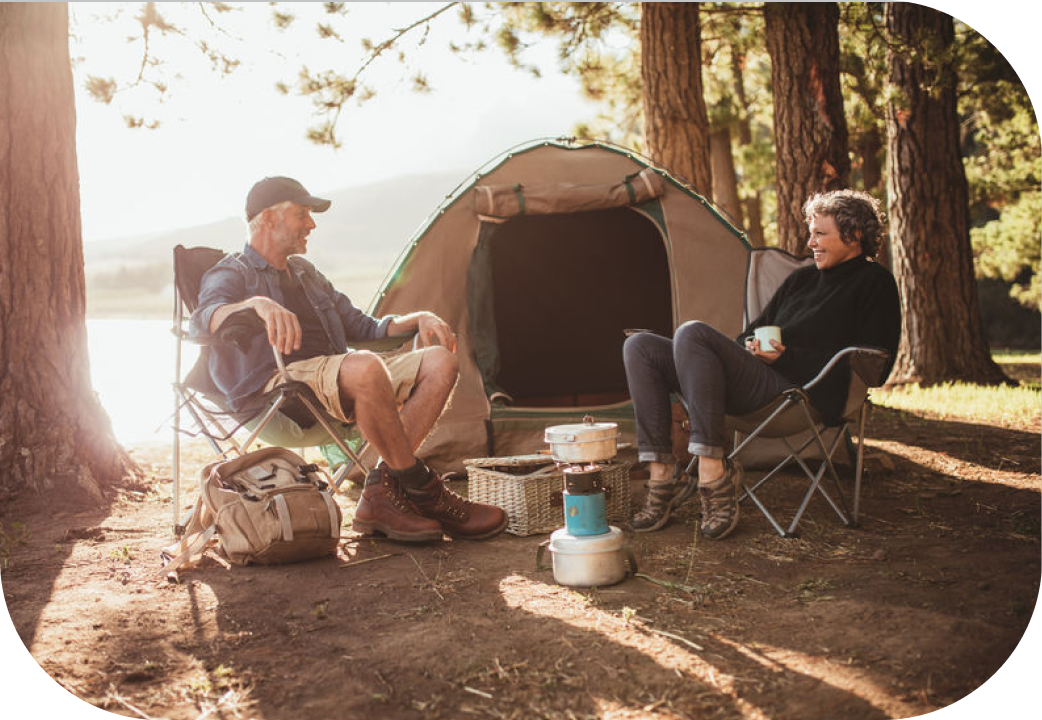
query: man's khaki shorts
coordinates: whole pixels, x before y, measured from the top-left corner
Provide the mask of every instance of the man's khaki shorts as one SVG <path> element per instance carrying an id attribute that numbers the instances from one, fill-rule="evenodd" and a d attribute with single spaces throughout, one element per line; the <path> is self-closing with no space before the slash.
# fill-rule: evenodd
<path id="1" fill-rule="evenodd" d="M 343 422 L 354 422 L 353 413 L 346 417 L 341 404 L 338 386 L 339 368 L 346 355 L 318 356 L 289 364 L 286 368 L 291 380 L 303 383 L 310 388 L 328 413 Z M 387 353 L 378 353 L 389 372 L 399 410 L 415 387 L 418 372 L 425 350 L 394 351 Z M 277 372 L 266 383 L 264 393 L 272 390 L 282 379 Z"/>

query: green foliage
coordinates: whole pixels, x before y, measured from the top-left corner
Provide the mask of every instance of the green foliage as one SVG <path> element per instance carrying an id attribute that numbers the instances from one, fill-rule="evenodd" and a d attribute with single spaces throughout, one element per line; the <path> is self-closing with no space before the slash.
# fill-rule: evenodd
<path id="1" fill-rule="evenodd" d="M 1042 266 L 1042 192 L 1035 190 L 1021 193 L 1017 199 L 1003 207 L 997 219 L 970 231 L 979 276 L 1000 279 L 1011 284 L 1010 296 L 1026 307 L 1038 310 L 1040 305 Z"/>
<path id="2" fill-rule="evenodd" d="M 883 23 L 884 3 L 840 3 L 841 80 L 851 144 L 853 184 L 881 195 L 885 149 L 884 108 L 888 93 L 887 52 L 907 53 L 937 70 L 927 80 L 940 86 L 957 78 L 964 158 L 971 197 L 972 236 L 979 278 L 998 278 L 1014 285 L 1011 294 L 1027 307 L 1039 307 L 1039 189 L 1042 161 L 1037 119 L 1026 90 L 999 50 L 972 29 L 956 21 L 956 43 L 942 52 L 922 37 L 902 45 L 888 38 Z M 349 60 L 329 69 L 302 68 L 295 80 L 280 80 L 276 87 L 284 94 L 294 92 L 311 99 L 315 121 L 306 134 L 314 143 L 338 146 L 337 122 L 348 104 L 362 104 L 376 96 L 376 88 L 366 82 L 370 65 L 388 56 L 406 64 L 427 41 L 437 20 L 453 10 L 467 33 L 466 42 L 447 42 L 455 53 L 477 53 L 496 46 L 517 66 L 539 76 L 546 70 L 528 59 L 537 46 L 554 43 L 559 69 L 578 78 L 584 95 L 600 104 L 600 113 L 572 129 L 579 139 L 605 139 L 641 151 L 644 114 L 640 43 L 641 4 L 624 2 L 450 3 L 420 6 L 413 21 L 388 30 L 382 39 L 359 38 L 348 16 L 351 3 L 321 3 L 319 19 L 314 21 L 314 37 L 322 43 L 358 43 L 362 54 L 354 68 Z M 740 195 L 761 204 L 766 237 L 771 237 L 774 218 L 774 156 L 770 61 L 764 45 L 762 3 L 701 3 L 704 89 L 713 128 L 729 127 Z M 229 39 L 212 16 L 236 9 L 222 2 L 182 5 L 146 3 L 120 9 L 117 13 L 133 13 L 135 34 L 128 39 L 142 54 L 136 77 L 118 80 L 98 74 L 84 76 L 92 97 L 110 103 L 124 90 L 144 84 L 162 96 L 178 81 L 178 75 L 163 74 L 163 49 L 171 42 L 192 42 L 217 73 L 229 74 L 240 64 L 237 58 L 219 49 Z M 283 29 L 300 25 L 297 6 L 271 3 L 272 22 Z M 433 80 L 414 68 L 400 74 L 418 92 L 431 92 Z M 129 127 L 158 127 L 158 122 L 136 111 L 124 114 Z M 209 27 L 203 32 L 189 21 L 194 10 L 202 13 Z"/>
<path id="3" fill-rule="evenodd" d="M 1037 118 L 1026 90 L 1013 69 L 998 50 L 972 29 L 960 25 L 960 86 L 959 109 L 963 118 L 965 166 L 971 194 L 971 211 L 976 226 L 971 233 L 978 277 L 999 279 L 1011 284 L 1010 295 L 1022 305 L 1037 310 L 1039 306 L 1042 265 L 1040 254 L 1042 199 L 1039 188 L 1042 177 L 1042 149 Z"/>
<path id="4" fill-rule="evenodd" d="M 603 110 L 595 117 L 572 130 L 578 138 L 607 140 L 638 150 L 642 150 L 642 90 L 639 31 L 639 5 L 634 3 L 505 3 L 486 7 L 486 12 L 473 20 L 486 34 L 495 34 L 498 46 L 515 66 L 526 69 L 539 77 L 540 68 L 525 61 L 525 51 L 544 38 L 556 43 L 560 70 L 578 78 L 584 96 L 599 103 Z"/>

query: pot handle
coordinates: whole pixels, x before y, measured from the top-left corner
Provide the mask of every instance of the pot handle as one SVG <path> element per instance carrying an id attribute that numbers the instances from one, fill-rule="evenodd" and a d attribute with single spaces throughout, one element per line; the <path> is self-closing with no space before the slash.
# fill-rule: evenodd
<path id="1" fill-rule="evenodd" d="M 636 575 L 638 571 L 638 565 L 634 553 L 628 544 L 624 544 L 622 549 L 630 569 L 627 570 L 627 575 L 632 576 Z"/>
<path id="2" fill-rule="evenodd" d="M 551 540 L 546 540 L 538 545 L 535 562 L 537 571 L 541 571 L 552 570 L 552 566 L 550 565 L 543 564 L 543 559 L 546 550 Z"/>

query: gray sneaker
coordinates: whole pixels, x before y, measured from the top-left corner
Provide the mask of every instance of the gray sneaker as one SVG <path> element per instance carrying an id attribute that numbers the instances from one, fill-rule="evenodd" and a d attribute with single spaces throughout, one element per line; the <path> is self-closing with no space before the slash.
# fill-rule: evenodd
<path id="1" fill-rule="evenodd" d="M 737 524 L 739 516 L 738 490 L 744 480 L 744 471 L 738 463 L 727 460 L 725 464 L 725 474 L 712 484 L 697 486 L 702 506 L 701 527 L 702 536 L 716 540 L 725 538 L 733 531 Z"/>

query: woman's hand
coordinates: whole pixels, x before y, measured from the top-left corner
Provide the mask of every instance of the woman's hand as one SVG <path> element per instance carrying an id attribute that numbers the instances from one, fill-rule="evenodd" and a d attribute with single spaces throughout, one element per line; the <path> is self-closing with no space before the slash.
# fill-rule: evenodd
<path id="1" fill-rule="evenodd" d="M 761 347 L 760 340 L 754 337 L 748 337 L 745 342 L 746 349 L 757 358 L 770 365 L 774 363 L 785 350 L 785 345 L 773 339 L 769 341 L 771 345 L 771 349 L 767 350 Z"/>

